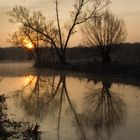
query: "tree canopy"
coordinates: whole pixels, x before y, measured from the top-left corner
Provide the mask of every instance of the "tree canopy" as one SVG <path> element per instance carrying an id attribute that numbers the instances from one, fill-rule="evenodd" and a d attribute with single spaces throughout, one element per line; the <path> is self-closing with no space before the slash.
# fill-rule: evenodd
<path id="1" fill-rule="evenodd" d="M 75 0 L 73 9 L 71 12 L 71 17 L 70 22 L 67 23 L 63 25 L 61 25 L 60 18 L 62 15 L 59 14 L 59 4 L 58 0 L 55 0 L 55 6 L 56 16 L 55 20 L 50 22 L 50 21 L 48 18 L 46 21 L 46 19 L 40 11 L 31 13 L 28 9 L 22 6 L 16 6 L 10 11 L 9 12 L 9 16 L 11 17 L 10 21 L 14 23 L 19 23 L 23 26 L 27 28 L 29 28 L 38 33 L 44 36 L 46 41 L 52 44 L 56 51 L 60 62 L 61 63 L 65 64 L 66 62 L 66 50 L 68 46 L 68 44 L 73 33 L 75 33 L 76 26 L 81 24 L 87 21 L 91 18 L 95 16 L 97 12 L 101 11 L 103 9 L 109 4 L 109 0 Z"/>
<path id="2" fill-rule="evenodd" d="M 103 63 L 110 62 L 110 56 L 109 56 L 112 49 L 125 40 L 126 36 L 126 30 L 124 22 L 122 19 L 120 19 L 114 15 L 110 12 L 108 11 L 104 11 L 106 12 L 102 13 L 101 12 L 102 16 L 98 16 L 98 15 L 94 18 L 92 18 L 89 20 L 84 24 L 84 28 L 81 29 L 83 33 L 83 36 L 86 44 L 88 44 L 92 46 L 97 46 L 99 50 L 102 57 L 102 59 Z"/>

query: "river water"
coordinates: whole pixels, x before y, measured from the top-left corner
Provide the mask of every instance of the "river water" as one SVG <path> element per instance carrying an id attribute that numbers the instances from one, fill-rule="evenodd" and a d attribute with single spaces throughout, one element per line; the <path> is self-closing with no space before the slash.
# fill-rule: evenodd
<path id="1" fill-rule="evenodd" d="M 16 121 L 23 121 L 27 122 L 36 123 L 40 125 L 40 133 L 41 131 L 40 139 L 43 140 L 112 140 L 140 140 L 140 134 L 139 132 L 140 128 L 140 79 L 135 79 L 123 77 L 92 75 L 79 74 L 75 73 L 53 71 L 45 69 L 36 71 L 30 64 L 1 64 L 0 77 L 0 93 L 4 94 L 8 97 L 6 100 L 8 110 L 7 111 L 8 117 Z"/>

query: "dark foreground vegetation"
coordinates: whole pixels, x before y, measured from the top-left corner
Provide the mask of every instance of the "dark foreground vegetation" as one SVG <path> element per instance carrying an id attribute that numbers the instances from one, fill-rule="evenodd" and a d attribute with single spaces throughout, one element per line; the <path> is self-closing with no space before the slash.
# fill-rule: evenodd
<path id="1" fill-rule="evenodd" d="M 31 122 L 19 122 L 9 119 L 7 112 L 8 108 L 7 107 L 7 102 L 6 104 L 7 96 L 6 98 L 4 94 L 2 95 L 0 95 L 0 140 L 8 140 L 6 139 L 11 140 L 9 139 L 20 140 L 18 139 L 26 140 L 32 138 L 35 140 L 37 140 L 39 136 L 39 130 L 38 132 L 39 127 L 36 123 L 35 125 L 30 123 Z"/>

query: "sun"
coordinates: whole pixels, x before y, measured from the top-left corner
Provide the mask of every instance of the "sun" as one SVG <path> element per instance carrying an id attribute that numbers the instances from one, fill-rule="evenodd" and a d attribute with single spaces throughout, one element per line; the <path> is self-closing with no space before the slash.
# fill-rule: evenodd
<path id="1" fill-rule="evenodd" d="M 26 45 L 27 48 L 32 49 L 33 48 L 33 44 L 30 42 L 29 41 Z"/>
<path id="2" fill-rule="evenodd" d="M 29 41 L 28 40 L 24 40 L 25 44 L 25 47 L 29 49 L 33 49 L 34 48 L 33 44 Z"/>

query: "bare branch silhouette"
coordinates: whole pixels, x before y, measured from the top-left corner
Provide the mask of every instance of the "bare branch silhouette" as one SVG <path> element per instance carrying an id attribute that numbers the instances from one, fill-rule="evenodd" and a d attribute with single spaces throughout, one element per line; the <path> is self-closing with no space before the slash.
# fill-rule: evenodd
<path id="1" fill-rule="evenodd" d="M 118 45 L 124 41 L 126 37 L 126 31 L 124 21 L 115 16 L 110 12 L 109 11 L 105 11 L 103 14 L 101 13 L 103 15 L 102 17 L 97 14 L 98 18 L 92 18 L 85 23 L 84 25 L 85 26 L 81 28 L 82 33 L 83 32 L 85 43 L 90 45 L 94 47 L 95 46 L 97 46 L 99 51 L 102 58 L 102 62 L 104 63 L 108 63 L 111 61 L 110 54 L 113 49 L 117 47 L 118 47 Z"/>
<path id="2" fill-rule="evenodd" d="M 27 27 L 38 33 L 46 38 L 46 41 L 50 42 L 56 50 L 60 63 L 65 64 L 66 64 L 66 52 L 68 45 L 69 42 L 72 35 L 75 31 L 76 26 L 85 22 L 94 16 L 95 16 L 95 14 L 103 9 L 109 4 L 109 0 L 75 0 L 74 6 L 74 10 L 71 13 L 71 20 L 67 26 L 69 28 L 65 28 L 60 25 L 61 22 L 59 16 L 60 18 L 59 11 L 59 5 L 58 0 L 55 0 L 55 4 L 56 18 L 57 27 L 53 26 L 55 25 L 51 22 L 47 21 L 40 11 L 36 12 L 33 12 L 32 16 L 30 12 L 30 11 L 24 7 L 22 6 L 16 6 L 8 13 L 11 18 L 11 20 L 10 21 L 14 23 L 19 23 L 23 26 L 27 28 Z M 35 20 L 37 19 L 37 15 L 41 16 L 40 17 L 39 20 Z"/>

